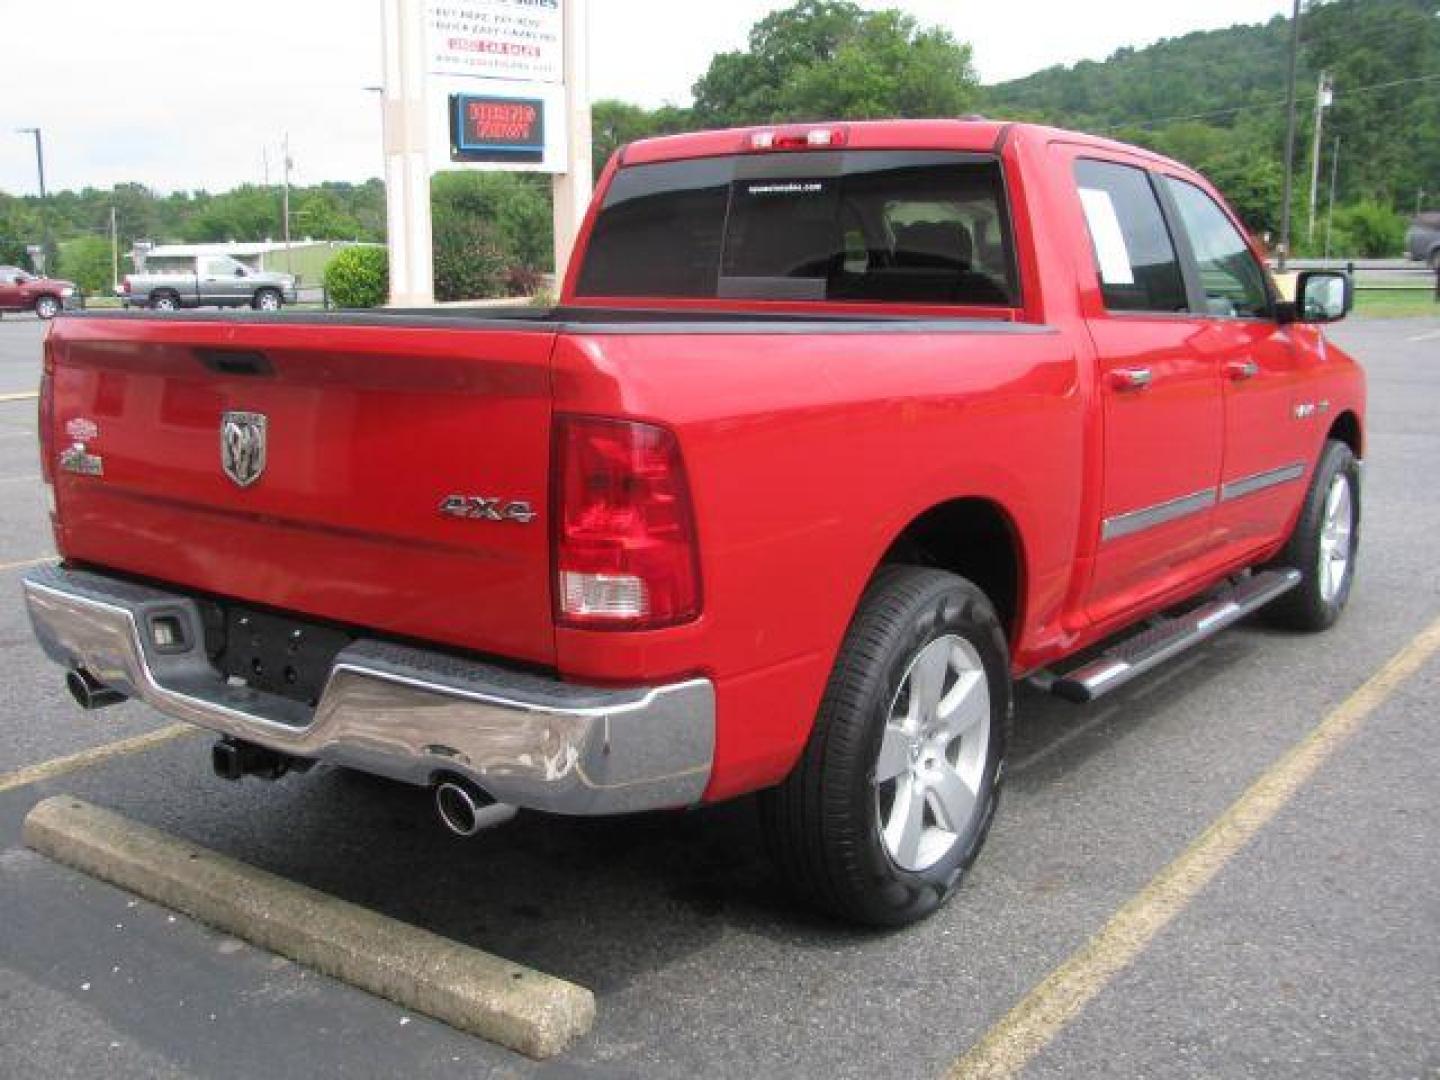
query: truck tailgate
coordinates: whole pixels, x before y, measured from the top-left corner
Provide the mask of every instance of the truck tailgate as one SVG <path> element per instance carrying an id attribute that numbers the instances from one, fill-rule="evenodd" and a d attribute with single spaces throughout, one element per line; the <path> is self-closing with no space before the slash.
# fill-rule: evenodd
<path id="1" fill-rule="evenodd" d="M 316 323 L 107 318 L 64 319 L 52 329 L 53 446 L 57 459 L 78 441 L 101 461 L 99 476 L 54 466 L 62 556 L 200 591 L 361 627 L 541 663 L 554 660 L 546 511 L 551 403 L 550 356 L 556 330 L 543 323 L 503 328 L 344 325 Z M 243 485 L 257 460 L 232 462 L 233 479 L 222 465 L 222 429 L 230 412 L 264 417 L 264 462 L 257 478 Z M 528 502 L 535 517 L 442 514 L 442 503 L 458 495 L 451 509 Z"/>

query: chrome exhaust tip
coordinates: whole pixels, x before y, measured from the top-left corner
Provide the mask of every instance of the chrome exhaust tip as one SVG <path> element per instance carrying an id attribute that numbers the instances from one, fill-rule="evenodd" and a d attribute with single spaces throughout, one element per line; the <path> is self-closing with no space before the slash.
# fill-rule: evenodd
<path id="1" fill-rule="evenodd" d="M 87 710 L 93 710 L 121 703 L 126 700 L 127 695 L 104 685 L 82 668 L 75 668 L 68 671 L 65 678 L 67 688 L 72 696 L 81 707 Z"/>
<path id="2" fill-rule="evenodd" d="M 443 825 L 452 833 L 461 837 L 471 837 L 483 830 L 503 824 L 515 816 L 518 810 L 515 806 L 496 802 L 476 785 L 466 780 L 452 777 L 439 782 L 434 789 L 436 811 Z"/>

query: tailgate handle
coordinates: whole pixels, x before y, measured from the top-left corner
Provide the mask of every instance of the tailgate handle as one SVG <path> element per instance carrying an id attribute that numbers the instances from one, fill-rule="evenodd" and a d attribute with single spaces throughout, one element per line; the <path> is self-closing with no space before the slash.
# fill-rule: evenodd
<path id="1" fill-rule="evenodd" d="M 206 368 L 221 374 L 232 375 L 270 375 L 274 373 L 273 365 L 267 356 L 262 352 L 213 349 L 196 349 L 196 354 Z"/>

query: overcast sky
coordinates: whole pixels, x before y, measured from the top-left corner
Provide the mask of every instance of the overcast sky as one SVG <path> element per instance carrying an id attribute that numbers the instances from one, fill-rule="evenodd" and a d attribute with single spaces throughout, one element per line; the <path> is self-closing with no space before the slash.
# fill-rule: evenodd
<path id="1" fill-rule="evenodd" d="M 380 9 L 376 0 L 193 0 L 162 6 L 151 0 L 0 0 L 0 191 L 29 194 L 37 189 L 32 142 L 13 129 L 38 125 L 44 129 L 47 187 L 54 190 L 135 180 L 165 191 L 204 187 L 215 191 L 262 178 L 263 153 L 268 146 L 272 181 L 278 179 L 279 141 L 289 131 L 297 183 L 363 178 L 381 173 L 378 103 L 362 87 L 380 82 Z M 978 73 L 986 84 L 1054 65 L 1104 57 L 1117 48 L 1239 23 L 1261 22 L 1290 9 L 1290 0 L 1092 0 L 862 0 L 863 7 L 901 7 L 926 24 L 940 24 L 972 44 Z M 715 52 L 741 47 L 754 20 L 789 3 L 778 0 L 592 0 L 592 97 L 613 97 L 648 105 L 689 103 L 691 86 Z"/>

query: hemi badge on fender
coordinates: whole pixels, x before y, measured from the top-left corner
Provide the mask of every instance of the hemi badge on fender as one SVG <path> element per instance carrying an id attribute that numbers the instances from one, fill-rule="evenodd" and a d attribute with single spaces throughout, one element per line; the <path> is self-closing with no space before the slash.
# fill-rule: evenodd
<path id="1" fill-rule="evenodd" d="M 68 437 L 75 442 L 82 443 L 87 443 L 97 439 L 99 434 L 98 425 L 88 418 L 78 417 L 68 421 L 65 426 L 65 431 Z"/>

